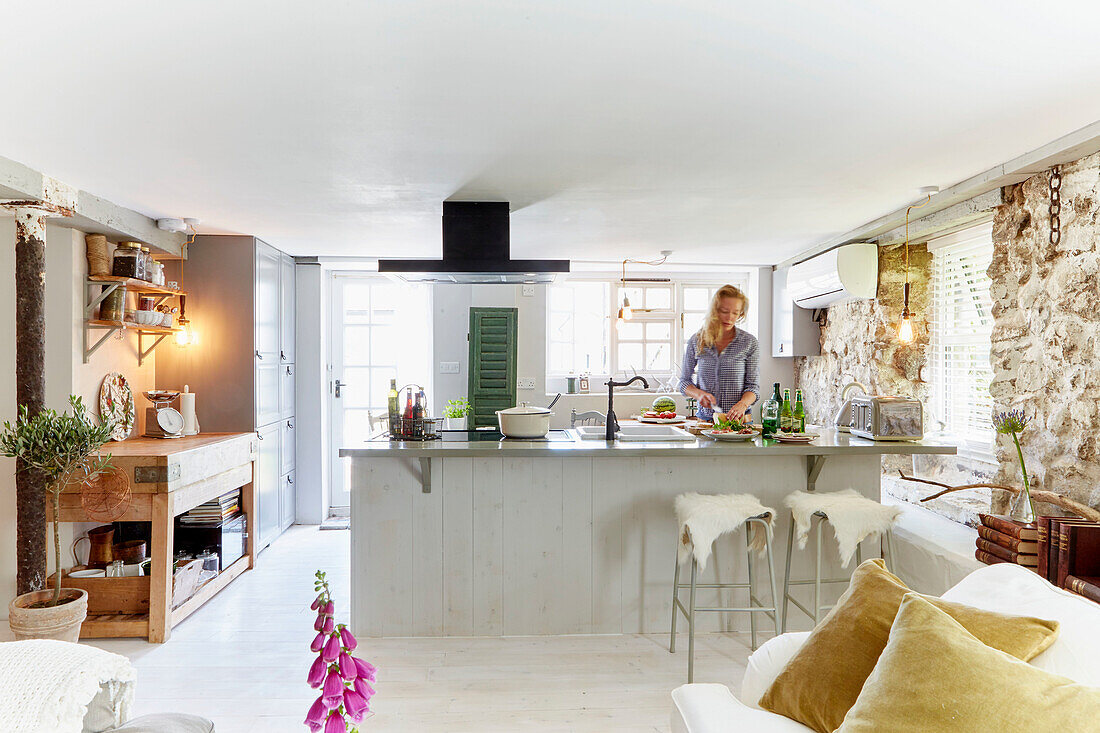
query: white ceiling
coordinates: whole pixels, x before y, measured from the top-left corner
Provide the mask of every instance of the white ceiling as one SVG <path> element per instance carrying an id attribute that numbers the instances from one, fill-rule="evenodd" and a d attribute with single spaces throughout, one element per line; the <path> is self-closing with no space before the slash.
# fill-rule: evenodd
<path id="1" fill-rule="evenodd" d="M 0 154 L 152 216 L 200 216 L 203 231 L 253 233 L 294 254 L 439 256 L 441 201 L 448 198 L 511 200 L 513 255 L 611 260 L 675 249 L 674 261 L 770 264 L 904 204 L 922 184 L 946 186 L 1100 119 L 1100 4 L 992 1 L 885 3 L 880 0 L 759 2 L 619 0 L 311 1 L 80 2 L 20 3 L 8 10 L 0 59 Z"/>

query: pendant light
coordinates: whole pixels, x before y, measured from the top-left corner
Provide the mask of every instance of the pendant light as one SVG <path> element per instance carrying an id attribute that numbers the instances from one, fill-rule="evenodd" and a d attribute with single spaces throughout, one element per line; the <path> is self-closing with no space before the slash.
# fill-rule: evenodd
<path id="1" fill-rule="evenodd" d="M 177 346 L 186 346 L 195 343 L 195 337 L 190 324 L 190 320 L 186 318 L 185 311 L 186 295 L 179 295 L 180 303 L 180 314 L 178 318 L 178 324 L 179 328 L 175 334 L 175 338 Z"/>
<path id="2" fill-rule="evenodd" d="M 617 312 L 616 327 L 621 328 L 624 322 L 632 320 L 635 310 L 631 305 L 628 297 L 625 292 L 625 286 L 627 282 L 670 282 L 670 278 L 626 278 L 626 263 L 630 263 L 657 266 L 664 264 L 672 253 L 672 250 L 662 250 L 660 258 L 654 260 L 646 261 L 631 259 L 624 259 L 622 265 L 622 274 L 620 282 L 624 291 L 621 305 Z"/>
<path id="3" fill-rule="evenodd" d="M 909 219 L 910 211 L 915 208 L 922 208 L 930 202 L 931 195 L 939 191 L 938 186 L 921 187 L 921 192 L 925 197 L 925 201 L 919 204 L 911 205 L 906 209 L 905 234 L 905 281 L 903 291 L 903 310 L 897 330 L 897 340 L 904 345 L 908 345 L 914 341 L 914 333 L 912 321 L 912 313 L 909 306 L 910 287 L 909 270 Z"/>

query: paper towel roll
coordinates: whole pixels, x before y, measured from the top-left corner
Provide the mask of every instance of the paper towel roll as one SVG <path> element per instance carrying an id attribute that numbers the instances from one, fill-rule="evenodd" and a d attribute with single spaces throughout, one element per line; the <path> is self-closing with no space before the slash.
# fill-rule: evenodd
<path id="1" fill-rule="evenodd" d="M 183 435 L 194 435 L 200 432 L 195 407 L 195 393 L 190 393 L 188 385 L 184 385 L 184 390 L 179 396 L 180 412 L 184 419 L 184 424 Z"/>

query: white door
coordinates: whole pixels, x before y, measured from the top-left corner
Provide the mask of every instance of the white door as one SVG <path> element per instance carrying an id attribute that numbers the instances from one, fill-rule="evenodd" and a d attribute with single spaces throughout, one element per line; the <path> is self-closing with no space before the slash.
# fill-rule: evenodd
<path id="1" fill-rule="evenodd" d="M 331 297 L 331 327 L 329 371 L 330 427 L 330 506 L 337 508 L 350 506 L 349 482 L 350 462 L 339 458 L 339 448 L 359 445 L 372 437 L 367 415 L 386 416 L 390 379 L 396 379 L 398 388 L 411 383 L 423 386 L 430 396 L 431 384 L 432 334 L 429 286 L 392 281 L 379 275 L 333 272 L 329 290 Z"/>

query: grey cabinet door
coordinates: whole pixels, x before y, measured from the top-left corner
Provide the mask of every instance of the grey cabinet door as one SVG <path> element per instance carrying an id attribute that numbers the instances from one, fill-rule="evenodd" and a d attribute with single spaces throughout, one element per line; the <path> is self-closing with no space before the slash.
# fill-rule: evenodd
<path id="1" fill-rule="evenodd" d="M 279 405 L 280 409 L 279 414 L 281 418 L 286 419 L 294 416 L 295 411 L 294 407 L 295 383 L 294 373 L 295 369 L 295 364 L 283 364 L 280 368 L 280 390 Z"/>
<path id="2" fill-rule="evenodd" d="M 281 428 L 280 433 L 281 455 L 280 474 L 286 474 L 294 470 L 295 464 L 295 427 L 293 418 L 284 420 L 281 424 Z"/>
<path id="3" fill-rule="evenodd" d="M 276 364 L 280 363 L 280 291 L 281 255 L 278 251 L 257 239 L 255 258 L 255 301 L 256 355 L 258 360 Z"/>
<path id="4" fill-rule="evenodd" d="M 280 529 L 284 530 L 293 524 L 296 518 L 296 489 L 294 481 L 294 473 L 291 472 L 281 477 L 280 488 Z"/>
<path id="5" fill-rule="evenodd" d="M 295 267 L 293 257 L 281 253 L 280 260 L 280 357 L 282 362 L 292 364 L 295 360 Z"/>
<path id="6" fill-rule="evenodd" d="M 257 484 L 258 546 L 262 548 L 269 544 L 279 533 L 281 524 L 280 447 L 280 422 L 258 429 L 259 447 L 255 480 Z"/>
<path id="7" fill-rule="evenodd" d="M 255 397 L 256 425 L 261 426 L 280 420 L 281 415 L 280 401 L 281 387 L 280 380 L 284 367 L 267 355 L 263 360 L 257 360 L 255 375 L 256 393 Z"/>

